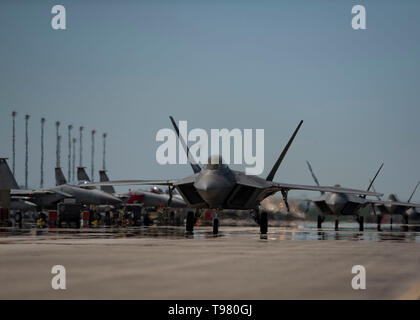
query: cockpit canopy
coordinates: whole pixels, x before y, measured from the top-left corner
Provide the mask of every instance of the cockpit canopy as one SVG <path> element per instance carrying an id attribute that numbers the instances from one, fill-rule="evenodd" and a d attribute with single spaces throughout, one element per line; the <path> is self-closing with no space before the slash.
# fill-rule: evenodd
<path id="1" fill-rule="evenodd" d="M 398 201 L 398 200 L 395 194 L 390 194 L 388 198 L 388 200 L 393 201 Z"/>
<path id="2" fill-rule="evenodd" d="M 150 190 L 150 192 L 158 194 L 163 194 L 163 190 L 162 189 L 155 186 L 153 186 Z"/>
<path id="3" fill-rule="evenodd" d="M 208 158 L 208 162 L 206 166 L 206 169 L 211 170 L 218 170 L 222 169 L 227 168 L 227 166 L 224 162 L 222 157 L 219 155 L 213 155 Z"/>

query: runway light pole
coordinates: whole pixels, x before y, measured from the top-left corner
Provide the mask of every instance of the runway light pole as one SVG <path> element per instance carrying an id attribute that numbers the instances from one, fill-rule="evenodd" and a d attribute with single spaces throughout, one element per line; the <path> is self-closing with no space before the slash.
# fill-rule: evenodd
<path id="1" fill-rule="evenodd" d="M 79 129 L 79 167 L 80 167 L 84 166 L 82 164 L 82 154 L 83 150 L 82 139 L 82 135 L 84 127 L 82 126 L 80 126 Z"/>
<path id="2" fill-rule="evenodd" d="M 58 160 L 58 164 L 57 168 L 61 167 L 60 166 L 61 150 L 61 142 L 62 136 L 60 135 L 58 135 L 57 140 L 57 148 Z"/>
<path id="3" fill-rule="evenodd" d="M 94 180 L 94 138 L 96 131 L 97 130 L 92 130 L 91 133 L 91 177 L 92 183 Z"/>
<path id="4" fill-rule="evenodd" d="M 107 133 L 103 133 L 103 168 L 104 172 L 106 169 L 106 165 L 105 161 L 106 157 L 106 143 Z"/>
<path id="5" fill-rule="evenodd" d="M 14 176 L 15 174 L 15 160 L 16 156 L 15 139 L 16 135 L 15 134 L 15 120 L 17 113 L 18 112 L 14 111 L 12 113 L 12 172 Z"/>
<path id="6" fill-rule="evenodd" d="M 29 141 L 28 132 L 28 122 L 30 117 L 27 113 L 27 115 L 25 115 L 25 189 L 28 189 L 28 139 Z"/>
<path id="7" fill-rule="evenodd" d="M 40 175 L 40 188 L 43 188 L 44 182 L 44 132 L 45 118 L 41 118 L 41 156 Z"/>
<path id="8" fill-rule="evenodd" d="M 59 130 L 60 122 L 58 121 L 57 120 L 55 124 L 56 126 L 56 168 L 59 168 L 60 166 L 60 141 Z"/>
<path id="9" fill-rule="evenodd" d="M 72 138 L 71 137 L 71 131 L 73 127 L 74 126 L 70 124 L 69 126 L 68 124 L 68 181 L 71 181 L 71 147 Z"/>
<path id="10" fill-rule="evenodd" d="M 72 140 L 73 145 L 72 156 L 72 180 L 74 184 L 75 182 L 75 167 L 76 151 L 76 144 L 77 140 L 78 139 L 74 138 Z"/>

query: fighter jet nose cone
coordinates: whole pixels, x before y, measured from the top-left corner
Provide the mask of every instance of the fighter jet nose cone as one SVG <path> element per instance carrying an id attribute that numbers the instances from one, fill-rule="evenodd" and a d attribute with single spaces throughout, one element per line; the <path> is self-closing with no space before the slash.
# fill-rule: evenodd
<path id="1" fill-rule="evenodd" d="M 328 197 L 326 201 L 326 203 L 330 209 L 334 214 L 341 214 L 342 211 L 346 204 L 347 200 L 346 196 L 344 194 L 336 193 L 331 193 Z"/>
<path id="2" fill-rule="evenodd" d="M 226 176 L 221 174 L 209 174 L 201 177 L 194 185 L 198 192 L 202 198 L 210 207 L 215 208 L 220 208 L 229 194 L 235 184 Z"/>
<path id="3" fill-rule="evenodd" d="M 123 202 L 122 201 L 122 200 L 112 195 L 99 190 L 95 190 L 98 199 L 97 199 L 100 204 L 107 205 L 117 205 Z"/>

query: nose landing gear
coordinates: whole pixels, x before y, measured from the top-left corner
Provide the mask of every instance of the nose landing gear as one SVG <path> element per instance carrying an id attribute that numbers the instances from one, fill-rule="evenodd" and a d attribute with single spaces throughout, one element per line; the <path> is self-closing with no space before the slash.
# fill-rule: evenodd
<path id="1" fill-rule="evenodd" d="M 216 235 L 218 234 L 219 224 L 218 213 L 216 210 L 215 215 L 213 221 L 213 234 Z"/>
<path id="2" fill-rule="evenodd" d="M 364 229 L 364 217 L 362 216 L 357 216 L 357 218 L 356 219 L 359 224 L 359 231 L 363 231 Z"/>
<path id="3" fill-rule="evenodd" d="M 320 229 L 322 228 L 322 223 L 324 222 L 325 218 L 324 216 L 318 215 L 317 224 L 317 228 Z"/>
<path id="4" fill-rule="evenodd" d="M 195 216 L 193 211 L 189 211 L 187 212 L 186 225 L 186 234 L 193 234 L 194 227 L 195 221 Z"/>

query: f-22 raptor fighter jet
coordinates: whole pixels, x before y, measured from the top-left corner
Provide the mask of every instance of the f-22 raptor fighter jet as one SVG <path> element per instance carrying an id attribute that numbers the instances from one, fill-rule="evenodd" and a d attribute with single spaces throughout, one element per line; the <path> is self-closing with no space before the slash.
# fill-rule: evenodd
<path id="1" fill-rule="evenodd" d="M 355 195 L 339 193 L 327 193 L 321 192 L 321 196 L 316 199 L 308 200 L 314 203 L 322 215 L 318 215 L 318 220 L 317 227 L 321 228 L 326 215 L 333 215 L 336 217 L 335 224 L 335 230 L 338 230 L 338 226 L 339 222 L 338 217 L 342 215 L 354 215 L 359 224 L 359 230 L 363 232 L 364 217 L 360 213 L 361 209 L 367 206 L 371 206 L 374 212 L 377 216 L 377 227 L 380 231 L 380 222 L 383 214 L 404 214 L 408 208 L 414 208 L 420 205 L 409 203 L 412 196 L 410 198 L 408 202 L 400 202 L 394 195 L 390 195 L 389 200 L 384 201 L 379 198 L 377 199 L 366 199 L 366 196 L 362 195 Z M 384 164 L 382 164 L 371 181 L 367 189 L 368 192 L 372 187 L 374 191 L 373 184 Z M 318 180 L 313 171 L 311 164 L 307 161 L 308 168 L 316 184 L 319 185 Z M 376 214 L 375 208 L 380 211 L 380 215 Z"/>
<path id="2" fill-rule="evenodd" d="M 321 228 L 326 215 L 332 215 L 336 217 L 335 222 L 335 230 L 338 230 L 339 221 L 338 218 L 343 215 L 350 215 L 355 216 L 359 224 L 359 230 L 363 232 L 364 226 L 364 217 L 360 213 L 361 209 L 376 202 L 375 200 L 367 199 L 365 195 L 359 195 L 331 192 L 333 193 L 326 193 L 321 190 L 321 196 L 316 199 L 304 199 L 307 201 L 313 202 L 321 213 L 318 216 L 317 223 L 317 227 Z M 316 184 L 319 185 L 319 182 L 315 174 L 309 161 L 306 161 L 310 172 Z M 383 166 L 382 163 L 368 187 L 367 192 L 372 188 L 373 183 L 381 170 Z"/>
<path id="3" fill-rule="evenodd" d="M 95 183 L 89 184 L 93 186 L 116 185 L 161 185 L 168 186 L 171 194 L 175 188 L 191 208 L 207 208 L 214 209 L 215 213 L 213 221 L 213 233 L 217 234 L 219 225 L 218 214 L 222 213 L 224 209 L 253 210 L 259 215 L 260 232 L 262 237 L 266 237 L 268 226 L 267 212 L 263 211 L 259 212 L 260 201 L 280 191 L 288 208 L 287 198 L 289 190 L 305 190 L 374 196 L 379 195 L 373 192 L 328 186 L 312 186 L 293 184 L 273 182 L 274 177 L 287 152 L 303 122 L 301 121 L 266 178 L 248 175 L 243 172 L 231 170 L 223 161 L 220 156 L 211 156 L 206 166 L 202 168 L 194 161 L 188 147 L 180 134 L 174 119 L 170 117 L 172 123 L 180 141 L 186 153 L 194 174 L 183 179 L 165 180 L 126 180 Z M 187 213 L 186 230 L 188 234 L 193 232 L 195 217 L 194 212 Z"/>
<path id="4" fill-rule="evenodd" d="M 398 199 L 397 195 L 391 193 L 388 197 L 388 200 L 381 200 L 378 196 L 378 199 L 372 207 L 374 212 L 377 216 L 378 224 L 378 230 L 380 230 L 381 221 L 384 215 L 391 215 L 390 221 L 391 229 L 392 227 L 393 219 L 393 215 L 401 215 L 406 225 L 408 224 L 409 217 L 412 216 L 419 215 L 415 208 L 420 208 L 420 204 L 412 203 L 411 204 L 411 200 L 417 189 L 420 183 L 420 180 L 415 187 L 412 193 L 407 202 L 403 202 Z M 373 185 L 372 184 L 373 190 L 375 190 Z"/>

